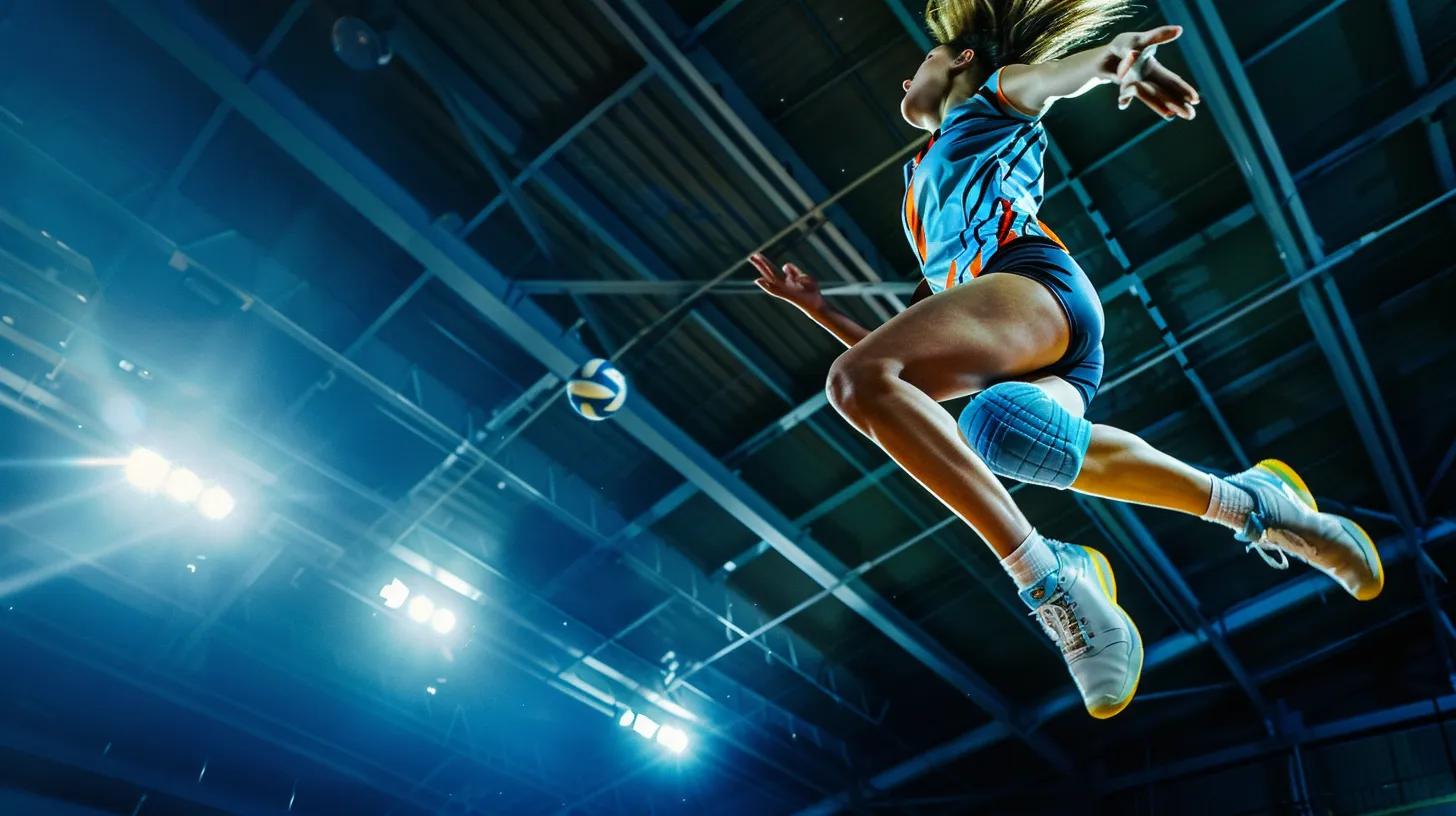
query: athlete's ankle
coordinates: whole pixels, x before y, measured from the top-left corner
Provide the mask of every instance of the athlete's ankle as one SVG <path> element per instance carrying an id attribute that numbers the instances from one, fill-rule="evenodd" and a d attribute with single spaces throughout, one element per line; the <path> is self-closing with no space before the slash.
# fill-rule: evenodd
<path id="1" fill-rule="evenodd" d="M 1219 476 L 1208 474 L 1210 482 L 1210 495 L 1208 507 L 1201 517 L 1227 527 L 1237 533 L 1243 532 L 1247 527 L 1250 515 L 1255 509 L 1254 498 L 1247 490 Z"/>
<path id="2" fill-rule="evenodd" d="M 999 561 L 1014 582 L 1018 590 L 1034 585 L 1058 568 L 1057 558 L 1039 532 L 1033 528 L 1024 541 L 1010 554 Z"/>

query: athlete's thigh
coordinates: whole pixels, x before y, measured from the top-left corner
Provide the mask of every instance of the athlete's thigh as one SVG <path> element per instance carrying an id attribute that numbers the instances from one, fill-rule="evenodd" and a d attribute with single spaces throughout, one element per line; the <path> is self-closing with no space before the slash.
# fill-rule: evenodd
<path id="1" fill-rule="evenodd" d="M 940 402 L 982 390 L 988 383 L 1023 376 L 1055 364 L 1065 355 L 1070 337 L 1066 317 L 1055 297 L 1040 283 L 1015 274 L 993 272 L 916 303 L 869 334 L 846 353 L 843 363 L 894 363 L 900 376 Z"/>

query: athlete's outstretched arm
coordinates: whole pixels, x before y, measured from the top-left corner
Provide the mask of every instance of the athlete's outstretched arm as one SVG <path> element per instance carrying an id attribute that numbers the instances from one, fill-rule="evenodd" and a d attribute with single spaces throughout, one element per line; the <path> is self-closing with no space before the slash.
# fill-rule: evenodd
<path id="1" fill-rule="evenodd" d="M 1151 49 L 1174 40 L 1182 33 L 1181 27 L 1169 25 L 1147 31 L 1123 33 L 1105 45 L 1081 51 L 1060 59 L 1032 65 L 1007 65 L 1002 72 L 1000 88 L 1007 100 L 1024 113 L 1038 116 L 1059 99 L 1077 96 L 1099 85 L 1113 83 L 1119 84 L 1118 106 L 1125 109 L 1135 97 L 1162 117 L 1194 118 L 1199 96 L 1192 86 L 1152 57 Z"/>
<path id="2" fill-rule="evenodd" d="M 816 280 L 792 263 L 776 269 L 772 261 L 762 254 L 754 254 L 748 259 L 760 276 L 754 282 L 767 293 L 793 305 L 815 322 L 838 339 L 847 347 L 851 347 L 868 335 L 870 331 L 848 316 L 829 305 L 823 296 Z M 922 280 L 912 296 L 910 306 L 930 295 L 929 282 Z"/>

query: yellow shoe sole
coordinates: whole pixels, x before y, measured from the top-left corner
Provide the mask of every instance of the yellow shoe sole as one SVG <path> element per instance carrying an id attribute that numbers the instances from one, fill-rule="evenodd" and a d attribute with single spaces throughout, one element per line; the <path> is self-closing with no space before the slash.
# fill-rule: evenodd
<path id="1" fill-rule="evenodd" d="M 1143 640 L 1135 622 L 1131 617 L 1117 602 L 1117 590 L 1115 576 L 1105 555 L 1098 550 L 1090 547 L 1084 547 L 1093 562 L 1101 586 L 1105 594 L 1131 625 L 1136 642 L 1138 662 L 1134 684 L 1129 692 L 1125 697 L 1111 705 L 1091 707 L 1087 709 L 1092 717 L 1101 720 L 1108 719 L 1120 713 L 1129 705 L 1136 695 L 1140 682 L 1143 665 Z"/>
<path id="2" fill-rule="evenodd" d="M 1267 459 L 1259 462 L 1255 467 L 1264 469 L 1288 485 L 1310 509 L 1319 512 L 1316 500 L 1302 478 L 1288 464 L 1276 459 Z M 1384 580 L 1383 562 L 1372 538 L 1357 522 L 1347 518 L 1340 517 L 1343 522 L 1357 531 L 1374 562 L 1376 575 L 1375 581 L 1372 587 L 1354 595 L 1357 600 L 1364 601 L 1372 600 L 1380 595 L 1383 590 Z"/>

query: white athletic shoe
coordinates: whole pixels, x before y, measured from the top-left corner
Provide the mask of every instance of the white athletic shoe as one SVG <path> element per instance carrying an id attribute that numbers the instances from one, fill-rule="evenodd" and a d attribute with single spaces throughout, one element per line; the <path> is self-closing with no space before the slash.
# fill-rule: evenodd
<path id="1" fill-rule="evenodd" d="M 1236 536 L 1275 569 L 1288 569 L 1288 555 L 1304 562 L 1329 576 L 1358 600 L 1371 600 L 1383 590 L 1384 577 L 1381 559 L 1370 536 L 1356 523 L 1341 516 L 1319 512 L 1316 501 L 1299 475 L 1285 463 L 1273 459 L 1262 461 L 1244 472 L 1228 477 L 1228 481 L 1248 491 L 1255 499 L 1255 508 L 1244 531 Z"/>
<path id="2" fill-rule="evenodd" d="M 1106 558 L 1098 550 L 1047 540 L 1059 563 L 1058 569 L 1019 593 L 1050 638 L 1057 643 L 1090 715 L 1102 720 L 1120 713 L 1133 699 L 1140 677 L 1144 656 L 1142 640 L 1134 622 L 1116 602 L 1116 582 Z"/>

